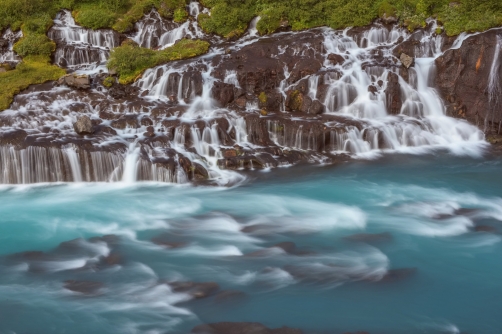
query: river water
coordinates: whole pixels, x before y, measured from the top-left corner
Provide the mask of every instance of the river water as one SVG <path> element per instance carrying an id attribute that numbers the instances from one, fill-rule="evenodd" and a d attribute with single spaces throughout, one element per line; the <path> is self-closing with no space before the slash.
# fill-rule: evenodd
<path id="1" fill-rule="evenodd" d="M 260 322 L 271 328 L 286 326 L 302 329 L 304 333 L 340 333 L 362 331 L 373 333 L 496 333 L 502 326 L 499 314 L 502 297 L 500 278 L 502 199 L 500 188 L 501 158 L 458 157 L 442 152 L 428 155 L 389 155 L 373 161 L 354 161 L 331 167 L 301 166 L 248 174 L 244 182 L 231 188 L 182 186 L 157 183 L 72 183 L 2 186 L 0 196 L 0 333 L 189 333 L 195 325 L 225 321 L 245 321 Z M 210 289 L 193 291 L 180 289 L 179 282 L 217 282 Z"/>

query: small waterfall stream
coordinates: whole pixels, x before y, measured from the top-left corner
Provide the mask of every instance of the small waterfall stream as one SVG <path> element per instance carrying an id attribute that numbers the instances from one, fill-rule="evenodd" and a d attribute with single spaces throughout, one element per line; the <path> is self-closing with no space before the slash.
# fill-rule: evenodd
<path id="1" fill-rule="evenodd" d="M 371 157 L 387 152 L 421 153 L 434 148 L 447 149 L 456 154 L 478 155 L 483 144 L 483 133 L 468 123 L 445 116 L 443 103 L 432 85 L 434 73 L 434 58 L 441 55 L 444 42 L 441 35 L 435 35 L 436 21 L 428 21 L 428 28 L 414 33 L 413 37 L 421 42 L 414 46 L 415 65 L 405 70 L 393 55 L 393 49 L 399 42 L 413 36 L 404 29 L 376 24 L 364 31 L 320 29 L 309 32 L 323 44 L 318 48 L 309 40 L 293 46 L 295 32 L 259 37 L 256 28 L 258 17 L 251 22 L 247 35 L 231 45 L 215 37 L 209 54 L 193 60 L 174 62 L 147 70 L 134 85 L 142 97 L 111 99 L 99 84 L 86 93 L 58 87 L 18 97 L 10 109 L 0 115 L 2 139 L 0 143 L 0 183 L 149 181 L 185 183 L 191 180 L 208 179 L 220 185 L 237 183 L 244 177 L 231 169 L 266 168 L 293 164 L 291 150 L 313 162 L 325 162 L 338 156 Z M 62 11 L 56 18 L 48 34 L 58 45 L 54 58 L 59 66 L 98 73 L 108 58 L 110 49 L 119 44 L 120 35 L 110 30 L 94 31 L 77 26 L 69 11 Z M 238 68 L 225 67 L 231 56 L 261 43 L 279 44 L 264 60 L 279 64 L 274 91 L 278 105 L 264 114 L 254 86 L 258 81 Z M 143 47 L 158 49 L 168 47 L 180 38 L 204 36 L 194 20 L 179 24 L 163 19 L 154 9 L 135 25 L 135 32 L 127 36 Z M 325 111 L 319 115 L 289 113 L 287 103 L 291 91 L 304 90 L 306 99 Z M 321 60 L 321 69 L 304 74 L 283 60 L 284 56 Z M 95 135 L 80 137 L 75 134 L 72 124 L 82 115 L 90 116 L 95 130 Z M 196 17 L 203 9 L 198 2 L 191 2 L 187 7 L 191 16 Z M 26 139 L 20 144 L 18 138 L 34 138 L 41 143 L 34 145 Z M 496 78 L 491 78 L 493 93 L 498 89 Z M 458 47 L 466 36 L 461 35 L 453 47 Z M 498 52 L 492 66 L 500 66 Z M 333 63 L 333 54 L 339 61 Z"/>
<path id="2" fill-rule="evenodd" d="M 7 28 L 0 37 L 0 64 L 5 63 L 11 64 L 15 65 L 21 61 L 21 59 L 13 50 L 14 45 L 23 35 L 21 30 L 14 32 L 9 28 Z"/>
<path id="3" fill-rule="evenodd" d="M 58 46 L 54 55 L 55 63 L 62 67 L 73 68 L 81 68 L 92 69 L 100 65 L 104 65 L 108 59 L 110 50 L 119 45 L 119 34 L 110 30 L 101 29 L 95 31 L 78 26 L 72 16 L 70 11 L 65 10 L 57 15 L 52 28 L 48 31 L 48 36 L 57 43 Z"/>

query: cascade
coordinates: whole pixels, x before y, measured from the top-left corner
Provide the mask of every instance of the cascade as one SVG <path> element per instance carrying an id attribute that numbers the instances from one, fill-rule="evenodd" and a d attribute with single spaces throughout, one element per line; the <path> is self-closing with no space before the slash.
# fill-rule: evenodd
<path id="1" fill-rule="evenodd" d="M 98 82 L 87 93 L 63 87 L 43 88 L 18 95 L 10 109 L 0 113 L 0 183 L 73 182 L 125 182 L 148 181 L 179 183 L 206 180 L 223 186 L 238 182 L 244 177 L 234 170 L 286 166 L 300 161 L 329 162 L 340 156 L 371 157 L 386 152 L 403 152 L 420 153 L 433 148 L 447 149 L 457 154 L 478 154 L 483 144 L 483 133 L 468 123 L 446 116 L 443 102 L 433 86 L 435 71 L 434 59 L 447 48 L 441 35 L 435 35 L 436 23 L 430 19 L 427 28 L 411 34 L 404 29 L 376 24 L 365 30 L 347 29 L 340 31 L 325 28 L 304 32 L 284 32 L 269 36 L 258 36 L 256 27 L 258 16 L 250 24 L 247 34 L 235 43 L 213 38 L 213 46 L 208 54 L 194 59 L 174 62 L 146 70 L 132 87 L 140 92 L 121 99 L 113 99 Z M 96 69 L 106 61 L 110 49 L 118 45 L 121 36 L 109 30 L 92 31 L 76 25 L 69 11 L 62 11 L 56 18 L 48 36 L 57 42 L 56 64 L 75 69 Z M 136 24 L 135 31 L 128 36 L 144 47 L 162 48 L 185 36 L 198 38 L 202 33 L 194 20 L 179 24 L 164 19 L 154 10 Z M 416 57 L 414 66 L 405 70 L 394 53 L 397 44 L 412 38 Z M 73 122 L 86 114 L 93 122 L 93 135 L 78 136 L 73 129 Z M 207 11 L 196 1 L 187 5 L 191 17 Z M 292 92 L 301 97 L 299 108 L 292 103 Z M 495 76 L 489 88 L 493 92 L 499 90 Z M 466 37 L 462 34 L 452 46 L 458 48 Z M 492 67 L 499 68 L 499 46 Z M 262 70 L 257 71 L 253 57 L 258 57 Z"/>
<path id="2" fill-rule="evenodd" d="M 23 35 L 21 30 L 14 32 L 9 28 L 0 36 L 0 64 L 3 63 L 17 64 L 21 59 L 13 50 L 14 43 L 18 41 Z"/>
<path id="3" fill-rule="evenodd" d="M 55 63 L 63 67 L 73 68 L 87 68 L 91 69 L 97 66 L 105 64 L 109 56 L 110 49 L 119 45 L 119 34 L 111 30 L 101 29 L 96 31 L 78 26 L 72 16 L 70 11 L 64 10 L 58 14 L 51 29 L 50 29 L 47 36 L 56 42 L 57 48 L 54 57 Z"/>
<path id="4" fill-rule="evenodd" d="M 500 96 L 502 93 L 502 89 L 500 85 L 500 69 L 501 65 L 500 54 L 502 47 L 502 36 L 497 35 L 497 41 L 490 70 L 488 81 L 488 85 L 487 89 L 489 98 L 490 110 L 486 117 L 485 122 L 485 131 L 488 126 L 488 123 L 494 124 L 495 117 L 498 116 L 499 122 L 499 126 L 497 132 L 500 133 L 502 123 L 500 115 L 496 115 L 497 112 L 500 113 Z"/>

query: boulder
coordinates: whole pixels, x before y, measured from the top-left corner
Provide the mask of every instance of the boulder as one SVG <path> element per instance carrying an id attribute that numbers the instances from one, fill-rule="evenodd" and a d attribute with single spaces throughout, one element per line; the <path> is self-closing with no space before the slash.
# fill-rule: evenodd
<path id="1" fill-rule="evenodd" d="M 336 54 L 330 53 L 327 58 L 330 62 L 331 64 L 336 65 L 340 64 L 340 65 L 344 63 L 345 59 L 343 56 Z"/>
<path id="2" fill-rule="evenodd" d="M 316 115 L 324 113 L 325 109 L 325 106 L 318 100 L 314 100 L 308 112 L 311 114 L 315 114 Z"/>
<path id="3" fill-rule="evenodd" d="M 75 132 L 80 135 L 85 135 L 94 133 L 93 128 L 92 122 L 91 119 L 87 116 L 86 115 L 78 117 L 77 121 L 73 124 Z"/>
<path id="4" fill-rule="evenodd" d="M 218 102 L 220 106 L 224 107 L 226 106 L 234 100 L 234 85 L 221 82 L 215 82 L 212 89 L 212 95 L 214 99 Z"/>
<path id="5" fill-rule="evenodd" d="M 401 53 L 400 58 L 400 62 L 401 60 L 402 65 L 408 69 L 410 67 L 414 64 L 414 58 L 404 53 Z"/>
<path id="6" fill-rule="evenodd" d="M 72 88 L 79 89 L 89 89 L 91 84 L 91 80 L 89 76 L 88 75 L 84 75 L 68 74 L 59 79 L 58 82 L 61 85 L 65 85 Z"/>

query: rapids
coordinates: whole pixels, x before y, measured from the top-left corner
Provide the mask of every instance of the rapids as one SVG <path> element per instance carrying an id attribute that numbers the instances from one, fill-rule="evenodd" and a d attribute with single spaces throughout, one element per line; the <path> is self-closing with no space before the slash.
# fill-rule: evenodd
<path id="1" fill-rule="evenodd" d="M 461 158 L 445 154 L 419 156 L 395 154 L 373 162 L 355 161 L 336 167 L 306 166 L 248 174 L 247 182 L 238 187 L 200 187 L 147 183 L 80 183 L 25 185 L 5 185 L 0 190 L 0 297 L 0 333 L 7 333 L 174 333 L 187 334 L 195 325 L 225 321 L 259 322 L 271 328 L 286 326 L 302 329 L 305 334 L 336 334 L 363 331 L 373 334 L 422 333 L 496 333 L 502 325 L 498 312 L 502 293 L 499 282 L 500 274 L 502 203 L 499 178 L 502 161 Z M 208 283 L 191 289 L 189 282 Z"/>

